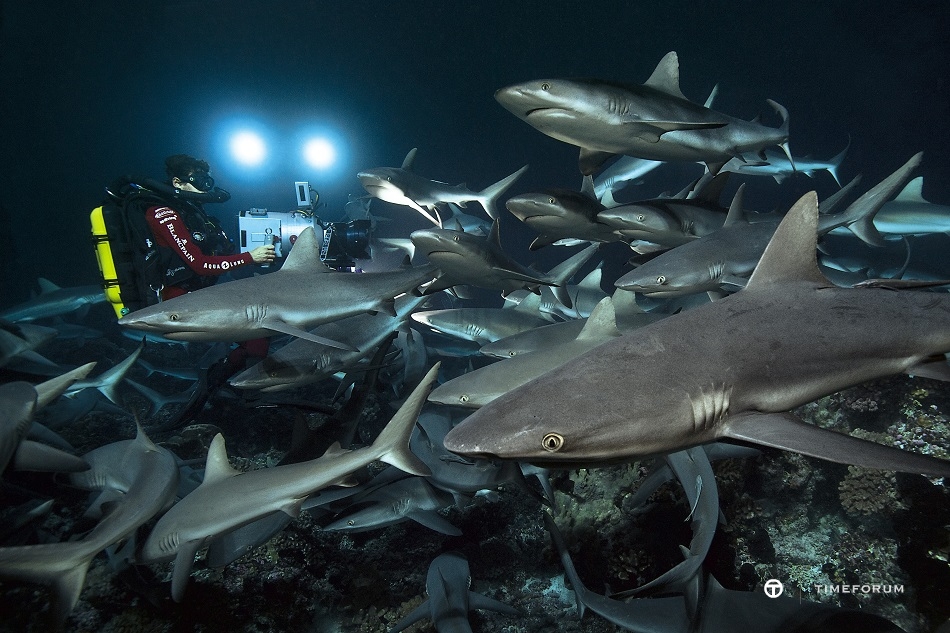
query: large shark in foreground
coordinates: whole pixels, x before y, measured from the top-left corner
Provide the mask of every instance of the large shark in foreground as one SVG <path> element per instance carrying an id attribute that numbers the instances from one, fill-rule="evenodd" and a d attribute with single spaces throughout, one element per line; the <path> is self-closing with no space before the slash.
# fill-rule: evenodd
<path id="1" fill-rule="evenodd" d="M 950 350 L 950 298 L 946 294 L 863 288 L 837 288 L 821 274 L 816 264 L 817 196 L 813 191 L 798 201 L 780 224 L 745 289 L 722 300 L 681 313 L 609 341 L 489 403 L 458 424 L 443 440 L 447 449 L 468 456 L 495 457 L 561 465 L 607 463 L 670 452 L 724 438 L 743 440 L 833 461 L 874 468 L 950 477 L 950 462 L 881 445 L 806 424 L 788 411 L 825 395 L 865 381 L 902 372 L 945 380 L 950 378 L 944 354 Z"/>
<path id="2" fill-rule="evenodd" d="M 755 121 L 745 121 L 725 115 L 688 100 L 680 90 L 678 56 L 670 51 L 659 63 L 644 85 L 628 85 L 596 80 L 542 79 L 509 86 L 498 90 L 495 96 L 501 105 L 546 135 L 580 147 L 580 170 L 589 175 L 614 154 L 619 154 L 660 161 L 704 161 L 713 173 L 733 157 L 760 152 L 771 146 L 780 146 L 792 161 L 788 146 L 788 114 L 785 108 L 773 101 L 767 101 L 784 120 L 779 128 L 769 128 Z"/>
<path id="3" fill-rule="evenodd" d="M 172 582 L 172 598 L 181 601 L 198 549 L 209 542 L 233 530 L 279 512 L 296 517 L 306 497 L 328 486 L 345 483 L 354 472 L 378 459 L 411 474 L 428 475 L 428 468 L 409 451 L 409 438 L 439 367 L 437 362 L 410 395 L 372 445 L 351 451 L 342 449 L 337 442 L 321 457 L 308 461 L 240 473 L 230 466 L 222 435 L 216 435 L 209 449 L 204 479 L 201 485 L 171 508 L 155 525 L 144 544 L 138 562 L 147 563 L 176 560 Z"/>
<path id="4" fill-rule="evenodd" d="M 352 350 L 351 346 L 307 332 L 308 328 L 362 313 L 382 311 L 394 314 L 394 297 L 409 292 L 434 277 L 435 267 L 426 266 L 376 273 L 346 273 L 333 270 L 320 261 L 320 249 L 313 231 L 309 226 L 300 235 L 280 270 L 271 274 L 241 279 L 192 292 L 128 314 L 119 320 L 120 325 L 145 332 L 160 333 L 169 339 L 192 341 L 241 341 L 283 333 L 339 348 Z"/>

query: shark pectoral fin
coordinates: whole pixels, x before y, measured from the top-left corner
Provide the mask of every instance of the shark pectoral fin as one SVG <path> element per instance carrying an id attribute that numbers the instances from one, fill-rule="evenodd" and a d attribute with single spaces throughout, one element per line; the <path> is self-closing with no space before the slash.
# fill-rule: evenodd
<path id="1" fill-rule="evenodd" d="M 946 357 L 942 355 L 937 355 L 924 360 L 917 364 L 905 370 L 905 373 L 914 376 L 950 382 L 950 365 L 948 365 Z"/>
<path id="2" fill-rule="evenodd" d="M 720 286 L 731 291 L 738 291 L 745 287 L 748 280 L 747 278 L 731 275 L 724 275 L 720 281 Z"/>
<path id="3" fill-rule="evenodd" d="M 555 297 L 561 305 L 569 309 L 573 308 L 573 302 L 567 290 L 564 286 L 552 286 L 551 289 Z"/>
<path id="4" fill-rule="evenodd" d="M 426 527 L 438 532 L 451 536 L 462 536 L 462 531 L 433 511 L 415 511 L 405 514 L 406 517 Z"/>
<path id="5" fill-rule="evenodd" d="M 320 336 L 299 328 L 279 319 L 273 320 L 265 320 L 262 324 L 266 329 L 304 339 L 323 345 L 347 351 L 358 352 L 359 350 L 351 345 Z"/>
<path id="6" fill-rule="evenodd" d="M 950 462 L 932 457 L 878 444 L 804 423 L 791 413 L 763 413 L 749 412 L 729 416 L 723 427 L 723 436 L 790 451 L 830 461 L 875 469 L 896 471 L 943 477 L 950 476 Z"/>
<path id="7" fill-rule="evenodd" d="M 559 238 L 554 237 L 547 235 L 541 235 L 536 237 L 529 246 L 529 251 L 534 251 L 549 245 L 553 244 L 559 240 Z"/>
<path id="8" fill-rule="evenodd" d="M 172 581 L 171 591 L 172 599 L 177 603 L 181 602 L 185 589 L 187 585 L 194 562 L 195 556 L 200 546 L 200 541 L 192 541 L 181 544 L 175 559 Z"/>
<path id="9" fill-rule="evenodd" d="M 517 616 L 521 615 L 520 611 L 509 605 L 483 595 L 469 591 L 469 604 L 471 609 L 476 609 L 489 610 L 505 614 Z"/>
<path id="10" fill-rule="evenodd" d="M 585 148 L 580 148 L 579 157 L 579 169 L 584 176 L 594 174 L 608 160 L 616 155 L 612 153 L 608 152 L 590 150 Z"/>

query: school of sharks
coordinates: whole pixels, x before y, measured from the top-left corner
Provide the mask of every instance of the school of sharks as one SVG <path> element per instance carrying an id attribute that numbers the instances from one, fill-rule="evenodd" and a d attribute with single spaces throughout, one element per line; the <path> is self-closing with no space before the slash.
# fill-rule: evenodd
<path id="1" fill-rule="evenodd" d="M 528 165 L 508 165 L 481 191 L 430 179 L 415 170 L 416 148 L 396 167 L 365 167 L 355 175 L 366 193 L 362 207 L 423 218 L 433 226 L 373 242 L 373 259 L 397 264 L 341 273 L 320 261 L 321 236 L 306 228 L 275 272 L 233 279 L 129 313 L 117 321 L 123 336 L 107 340 L 80 316 L 106 301 L 100 286 L 60 287 L 45 279 L 36 298 L 0 310 L 0 447 L 4 495 L 0 577 L 14 627 L 107 630 L 101 612 L 123 613 L 125 627 L 234 629 L 241 616 L 214 612 L 263 596 L 288 618 L 253 630 L 377 631 L 635 631 L 644 633 L 834 631 L 925 631 L 947 626 L 950 610 L 916 574 L 923 573 L 938 587 L 950 577 L 947 479 L 950 461 L 942 382 L 950 381 L 950 298 L 946 271 L 910 267 L 916 237 L 950 233 L 950 208 L 924 199 L 920 154 L 897 156 L 880 182 L 838 180 L 849 147 L 825 161 L 796 155 L 788 109 L 770 99 L 764 120 L 745 121 L 716 110 L 717 91 L 695 102 L 679 89 L 680 59 L 670 51 L 642 84 L 559 78 L 537 79 L 497 89 L 496 102 L 539 132 L 578 148 L 577 184 L 517 192 Z M 800 489 L 835 504 L 841 527 L 817 546 L 813 565 L 783 565 L 778 526 L 754 523 Z M 229 343 L 271 336 L 271 353 L 211 392 L 206 370 Z M 784 208 L 750 209 L 744 201 L 757 187 L 811 179 L 813 190 Z M 695 166 L 698 178 L 663 196 L 638 195 L 655 170 L 670 162 Z M 502 248 L 501 232 L 520 221 L 535 237 L 524 253 Z M 870 512 L 849 515 L 845 492 L 874 481 Z M 890 522 L 897 507 L 933 523 L 911 536 Z M 872 566 L 845 568 L 835 555 L 857 540 Z M 912 547 L 928 551 L 928 572 L 900 571 Z M 417 554 L 411 570 L 385 568 L 400 552 Z M 541 248 L 560 262 L 541 271 L 531 260 Z M 773 597 L 762 589 L 772 577 L 784 583 L 784 595 Z M 80 451 L 77 435 L 100 442 Z M 100 621 L 80 614 L 98 604 Z M 802 519 L 815 508 L 788 510 Z M 493 564 L 508 571 L 485 578 Z"/>

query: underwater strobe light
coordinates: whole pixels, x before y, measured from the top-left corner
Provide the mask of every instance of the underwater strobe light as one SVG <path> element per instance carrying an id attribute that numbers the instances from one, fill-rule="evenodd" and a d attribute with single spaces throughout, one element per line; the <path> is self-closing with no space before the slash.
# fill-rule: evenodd
<path id="1" fill-rule="evenodd" d="M 263 139 L 255 133 L 250 131 L 242 131 L 237 133 L 231 138 L 230 147 L 232 154 L 237 161 L 246 166 L 255 166 L 261 164 L 266 157 L 267 152 Z"/>
<path id="2" fill-rule="evenodd" d="M 309 165 L 317 169 L 326 169 L 334 164 L 336 157 L 336 151 L 332 143 L 325 138 L 312 138 L 305 143 L 303 149 L 303 154 L 304 158 Z"/>

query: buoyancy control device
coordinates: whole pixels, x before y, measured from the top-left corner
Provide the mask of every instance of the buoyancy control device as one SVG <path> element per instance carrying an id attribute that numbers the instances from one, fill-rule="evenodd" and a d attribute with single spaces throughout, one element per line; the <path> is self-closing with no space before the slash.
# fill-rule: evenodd
<path id="1" fill-rule="evenodd" d="M 206 215 L 201 208 L 202 203 L 227 201 L 231 194 L 218 188 L 198 193 L 184 191 L 152 179 L 125 176 L 106 188 L 107 199 L 90 213 L 92 238 L 106 298 L 112 305 L 118 319 L 128 313 L 160 302 L 162 289 L 171 284 L 191 290 L 214 283 L 215 279 L 198 276 L 189 269 L 175 252 L 157 245 L 145 219 L 146 208 L 159 205 L 169 206 L 180 212 L 190 230 L 200 230 L 211 237 L 200 248 L 207 254 L 228 254 L 233 251 L 233 246 L 214 218 Z"/>

